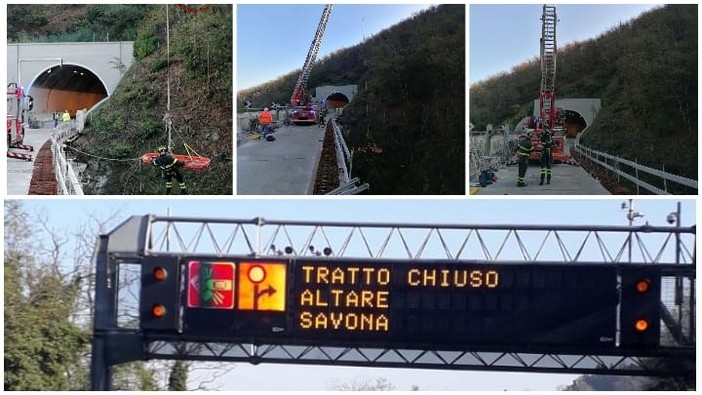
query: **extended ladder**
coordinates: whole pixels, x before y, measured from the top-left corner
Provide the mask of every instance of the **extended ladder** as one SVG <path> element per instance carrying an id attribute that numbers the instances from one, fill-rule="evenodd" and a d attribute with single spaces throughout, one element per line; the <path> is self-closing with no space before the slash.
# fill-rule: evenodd
<path id="1" fill-rule="evenodd" d="M 542 71 L 540 100 L 541 104 L 541 115 L 543 119 L 548 119 L 551 125 L 555 122 L 557 110 L 554 102 L 555 94 L 554 90 L 556 74 L 556 56 L 557 52 L 556 35 L 556 25 L 557 19 L 555 6 L 544 5 L 542 17 L 542 33 L 540 50 L 541 60 L 541 73 Z"/>
<path id="2" fill-rule="evenodd" d="M 326 5 L 321 17 L 316 33 L 309 49 L 308 53 L 291 98 L 291 105 L 297 106 L 303 98 L 310 72 L 313 64 L 316 59 L 317 54 L 321 45 L 322 40 L 333 6 L 332 4 Z"/>

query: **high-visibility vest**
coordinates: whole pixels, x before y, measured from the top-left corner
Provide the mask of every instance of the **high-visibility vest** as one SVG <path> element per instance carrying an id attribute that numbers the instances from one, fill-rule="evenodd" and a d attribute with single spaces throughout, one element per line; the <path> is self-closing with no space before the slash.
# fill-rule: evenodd
<path id="1" fill-rule="evenodd" d="M 62 116 L 62 120 L 65 122 L 69 122 L 71 121 L 71 117 L 69 113 L 68 112 L 64 112 Z"/>
<path id="2" fill-rule="evenodd" d="M 272 120 L 272 114 L 266 110 L 259 115 L 259 123 L 262 125 L 267 125 L 271 124 Z"/>

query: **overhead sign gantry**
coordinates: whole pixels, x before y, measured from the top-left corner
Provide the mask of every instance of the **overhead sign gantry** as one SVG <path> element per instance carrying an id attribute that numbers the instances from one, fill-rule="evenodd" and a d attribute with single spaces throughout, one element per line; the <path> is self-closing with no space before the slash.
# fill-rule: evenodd
<path id="1" fill-rule="evenodd" d="M 110 234 L 102 237 L 98 266 L 92 389 L 109 389 L 109 366 L 130 360 L 154 358 L 436 368 L 579 372 L 617 374 L 663 374 L 665 358 L 694 358 L 694 253 L 695 227 L 495 226 L 337 223 L 161 217 L 133 217 Z M 120 323 L 120 289 L 140 295 L 132 304 L 138 311 L 138 322 Z M 690 318 L 671 319 L 670 311 L 683 305 L 693 306 Z M 592 243 L 602 258 L 595 260 L 584 251 Z M 501 233 L 502 242 L 486 241 L 486 233 Z M 663 289 L 680 296 L 673 304 L 664 298 Z M 123 276 L 131 267 L 134 275 L 130 283 Z M 544 251 L 553 242 L 560 252 Z M 662 333 L 676 333 L 674 343 Z M 658 362 L 651 364 L 645 357 L 656 357 Z M 513 259 L 518 250 L 525 259 Z M 536 236 L 542 240 L 526 244 Z"/>

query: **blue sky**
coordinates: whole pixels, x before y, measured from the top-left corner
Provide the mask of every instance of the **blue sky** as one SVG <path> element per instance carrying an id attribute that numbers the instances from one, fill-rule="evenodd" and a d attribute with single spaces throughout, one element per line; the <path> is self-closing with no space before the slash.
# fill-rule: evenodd
<path id="1" fill-rule="evenodd" d="M 105 218 L 111 213 L 118 213 L 119 222 L 131 215 L 157 214 L 165 215 L 170 207 L 172 215 L 248 219 L 260 216 L 273 220 L 342 221 L 451 224 L 580 224 L 627 225 L 626 212 L 619 207 L 624 199 L 571 199 L 488 200 L 475 199 L 406 199 L 402 200 L 370 199 L 301 199 L 297 200 L 263 199 L 254 200 L 158 199 L 27 199 L 22 202 L 26 211 L 32 213 L 42 212 L 48 217 L 48 226 L 64 234 L 74 234 L 90 217 Z M 413 384 L 424 390 L 554 390 L 560 385 L 569 384 L 576 376 L 572 375 L 443 371 L 439 370 L 420 370 L 330 367 L 264 364 L 254 366 L 247 364 L 235 364 L 234 369 L 218 380 L 223 390 L 328 390 L 337 385 L 354 381 L 373 381 L 377 378 L 385 378 L 399 390 L 409 390 Z M 634 200 L 634 207 L 646 217 L 635 221 L 639 226 L 647 221 L 654 225 L 665 225 L 666 216 L 676 209 L 676 200 L 657 197 Z M 696 222 L 695 200 L 685 200 L 682 206 L 682 223 L 685 227 Z"/>
<path id="2" fill-rule="evenodd" d="M 510 71 L 512 67 L 539 56 L 539 40 L 541 36 L 541 24 L 542 4 L 484 5 L 469 6 L 469 51 L 470 83 L 478 82 L 504 71 Z M 569 4 L 559 4 L 556 11 L 559 21 L 557 25 L 557 41 L 559 48 L 573 41 L 582 41 L 599 36 L 618 24 L 632 19 L 647 10 L 658 6 L 653 4 L 636 5 L 630 4 L 589 4 L 585 5 Z"/>
<path id="3" fill-rule="evenodd" d="M 248 88 L 277 78 L 302 67 L 322 14 L 325 4 L 267 5 L 249 5 L 237 5 L 237 90 Z M 402 5 L 336 4 L 333 8 L 317 58 L 320 59 L 331 52 L 363 42 L 364 33 L 368 37 L 397 23 L 428 7 L 420 4 Z"/>
<path id="4" fill-rule="evenodd" d="M 41 209 L 48 215 L 50 222 L 60 229 L 72 229 L 83 223 L 92 215 L 106 217 L 108 213 L 116 212 L 120 218 L 126 219 L 130 215 L 156 214 L 165 216 L 169 207 L 173 216 L 190 216 L 244 219 L 249 219 L 259 216 L 270 219 L 281 220 L 384 222 L 455 224 L 572 224 L 627 225 L 626 213 L 620 208 L 620 204 L 627 199 L 541 199 L 537 200 L 469 199 L 259 199 L 187 199 L 75 199 L 25 199 L 22 204 L 30 213 Z M 674 211 L 677 200 L 659 199 L 634 199 L 636 210 L 645 214 L 643 221 L 650 221 L 652 225 L 665 225 L 665 217 L 669 212 Z M 694 200 L 683 200 L 683 226 L 695 223 Z M 545 209 L 555 215 L 534 217 Z"/>

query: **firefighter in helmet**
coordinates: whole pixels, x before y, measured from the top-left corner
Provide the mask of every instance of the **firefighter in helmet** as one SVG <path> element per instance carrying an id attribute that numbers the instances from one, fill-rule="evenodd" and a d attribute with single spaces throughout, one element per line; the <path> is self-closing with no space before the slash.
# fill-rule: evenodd
<path id="1" fill-rule="evenodd" d="M 552 175 L 552 166 L 553 160 L 552 151 L 555 146 L 551 131 L 546 123 L 544 128 L 541 134 L 540 141 L 542 148 L 540 162 L 540 185 L 543 185 L 545 179 L 548 186 L 550 184 Z"/>
<path id="2" fill-rule="evenodd" d="M 519 140 L 515 152 L 518 156 L 518 168 L 517 187 L 524 187 L 527 185 L 525 177 L 528 165 L 529 157 L 534 148 L 527 134 L 523 133 L 518 136 Z"/>
<path id="3" fill-rule="evenodd" d="M 183 175 L 180 169 L 185 164 L 181 161 L 179 161 L 174 156 L 170 154 L 165 146 L 161 146 L 157 149 L 159 156 L 153 159 L 151 163 L 160 169 L 163 177 L 166 182 L 166 194 L 170 194 L 172 187 L 172 181 L 174 177 L 178 183 L 182 195 L 187 193 Z"/>

